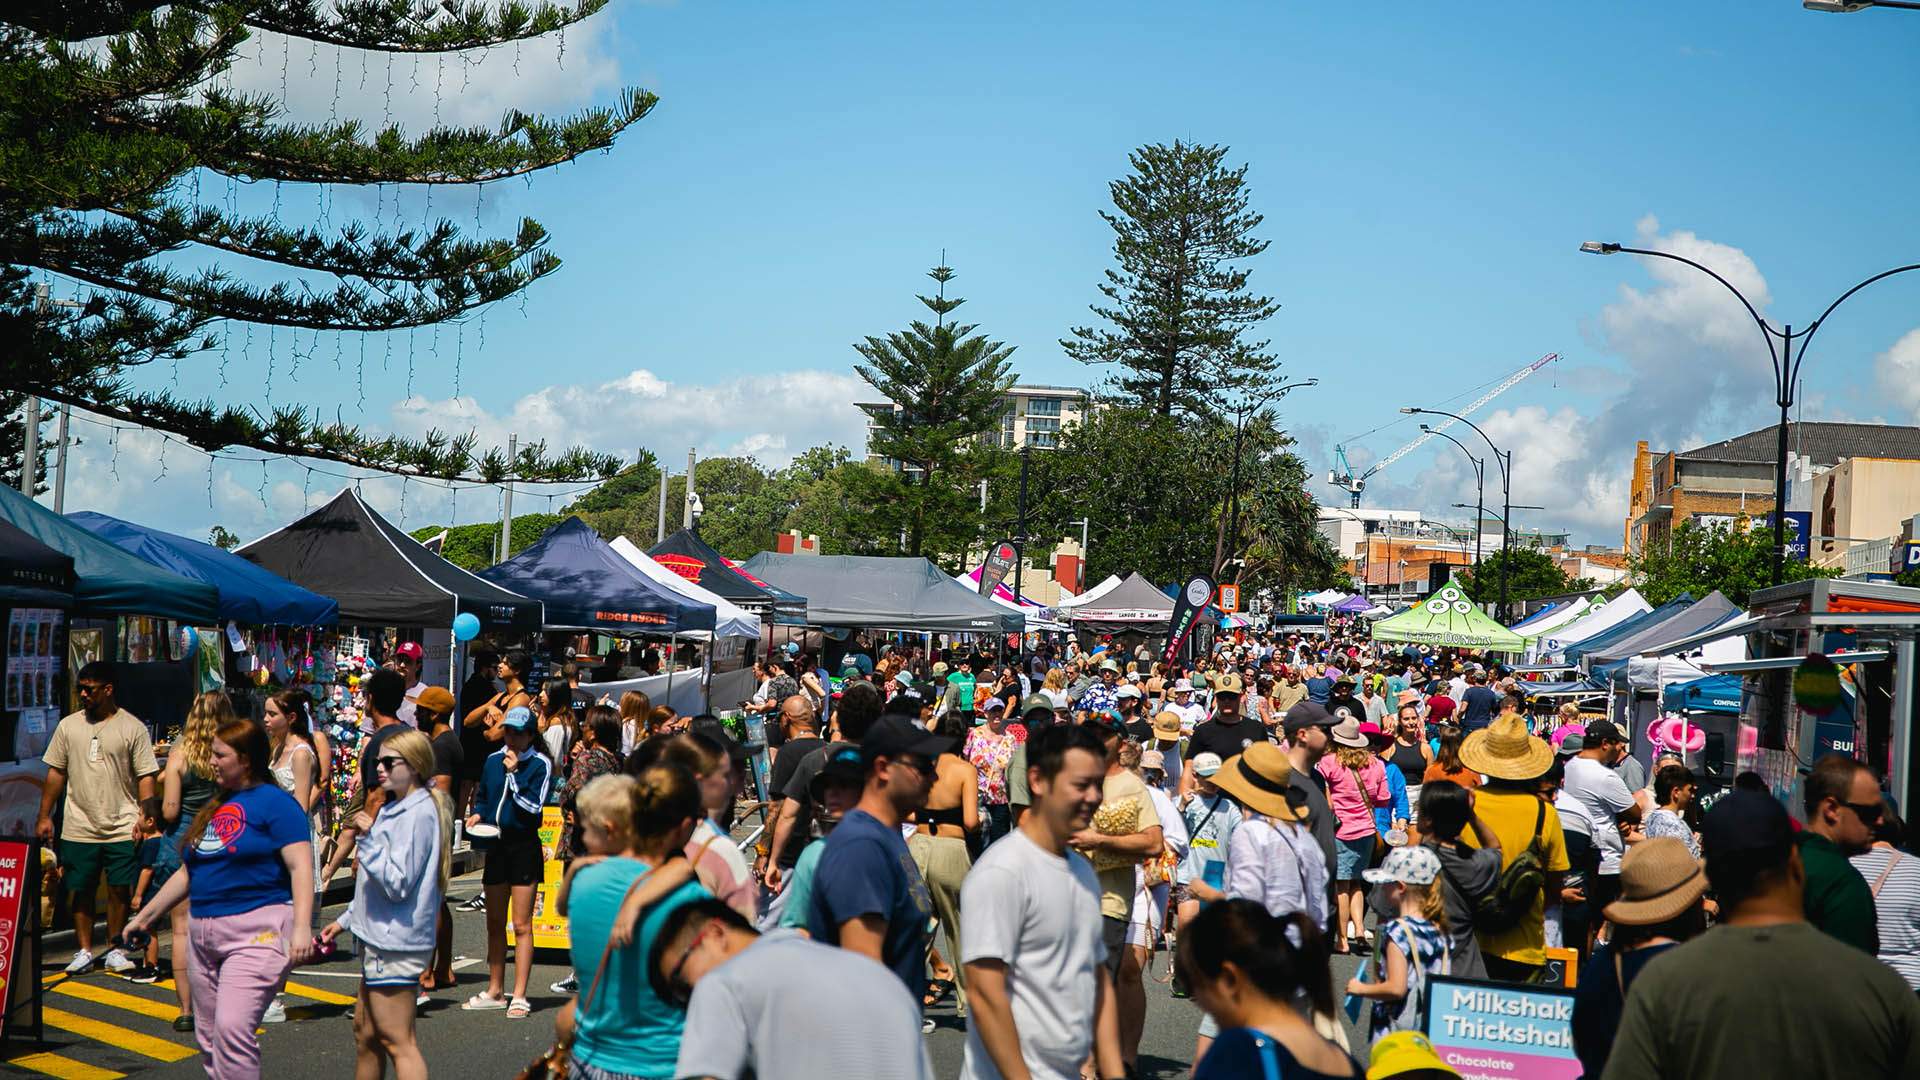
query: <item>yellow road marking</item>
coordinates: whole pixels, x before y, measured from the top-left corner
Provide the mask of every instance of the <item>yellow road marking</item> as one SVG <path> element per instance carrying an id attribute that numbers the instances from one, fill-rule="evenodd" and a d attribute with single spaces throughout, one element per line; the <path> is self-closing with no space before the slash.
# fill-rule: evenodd
<path id="1" fill-rule="evenodd" d="M 46 1026 L 74 1034 L 164 1062 L 174 1062 L 197 1056 L 198 1050 L 120 1027 L 113 1024 L 46 1006 L 43 1010 L 43 1018 Z"/>
<path id="2" fill-rule="evenodd" d="M 287 993 L 330 1005 L 354 1005 L 356 998 L 296 982 L 289 981 L 284 985 Z"/>
<path id="3" fill-rule="evenodd" d="M 54 988 L 52 992 L 66 995 L 98 1004 L 122 1009 L 170 1022 L 180 1015 L 177 1006 L 85 983 L 68 983 Z"/>
<path id="4" fill-rule="evenodd" d="M 51 1052 L 42 1052 L 9 1059 L 6 1064 L 63 1080 L 121 1080 L 126 1074 L 98 1067 Z"/>

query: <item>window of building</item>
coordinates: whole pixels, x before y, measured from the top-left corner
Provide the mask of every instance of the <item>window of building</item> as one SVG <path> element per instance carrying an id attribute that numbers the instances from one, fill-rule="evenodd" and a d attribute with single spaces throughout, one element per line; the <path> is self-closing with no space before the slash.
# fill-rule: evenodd
<path id="1" fill-rule="evenodd" d="M 1038 398 L 1027 401 L 1027 413 L 1029 417 L 1059 417 L 1061 413 L 1061 400 L 1053 398 Z"/>

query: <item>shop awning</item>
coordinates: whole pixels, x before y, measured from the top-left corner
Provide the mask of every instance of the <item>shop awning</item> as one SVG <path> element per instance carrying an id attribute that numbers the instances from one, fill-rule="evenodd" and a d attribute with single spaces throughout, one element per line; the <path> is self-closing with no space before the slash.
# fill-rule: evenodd
<path id="1" fill-rule="evenodd" d="M 10 488 L 0 484 L 0 518 L 49 547 L 73 559 L 73 613 L 78 616 L 140 615 L 208 625 L 217 622 L 217 592 L 213 587 L 154 566 L 126 552 Z"/>
<path id="2" fill-rule="evenodd" d="M 1663 704 L 1665 708 L 1736 715 L 1742 710 L 1742 679 L 1732 674 L 1716 674 L 1700 678 L 1668 685 L 1663 689 Z"/>
<path id="3" fill-rule="evenodd" d="M 213 586 L 218 592 L 218 617 L 247 625 L 318 626 L 338 622 L 338 604 L 332 599 L 307 590 L 239 556 L 211 545 L 95 512 L 85 511 L 67 515 L 74 523 L 123 550 L 159 568 Z"/>

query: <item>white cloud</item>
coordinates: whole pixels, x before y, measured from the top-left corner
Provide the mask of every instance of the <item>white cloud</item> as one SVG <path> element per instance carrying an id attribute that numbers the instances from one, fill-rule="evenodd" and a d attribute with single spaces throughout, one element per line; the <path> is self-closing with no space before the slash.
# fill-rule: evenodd
<path id="1" fill-rule="evenodd" d="M 1916 329 L 1904 335 L 1890 348 L 1875 359 L 1874 366 L 1875 381 L 1885 401 L 1902 414 L 1896 422 L 1909 422 L 1920 415 L 1920 329 Z"/>

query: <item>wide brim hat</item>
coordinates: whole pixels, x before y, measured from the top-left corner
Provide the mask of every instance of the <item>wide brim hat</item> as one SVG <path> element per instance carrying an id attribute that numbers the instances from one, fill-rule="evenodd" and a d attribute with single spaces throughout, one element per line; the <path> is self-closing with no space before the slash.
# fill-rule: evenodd
<path id="1" fill-rule="evenodd" d="M 1530 780 L 1545 774 L 1552 765 L 1554 754 L 1552 747 L 1544 740 L 1529 734 L 1519 713 L 1507 713 L 1495 719 L 1488 727 L 1469 734 L 1462 744 L 1460 758 L 1463 764 L 1474 771 L 1495 779 L 1512 780 Z"/>
<path id="2" fill-rule="evenodd" d="M 1418 705 L 1422 699 L 1420 694 L 1416 691 L 1409 689 L 1401 691 L 1397 696 L 1396 708 L 1411 704 Z"/>
<path id="3" fill-rule="evenodd" d="M 1366 749 L 1370 748 L 1369 738 L 1362 732 L 1359 721 L 1348 715 L 1344 720 L 1332 727 L 1330 737 L 1334 744 L 1351 748 Z"/>
<path id="4" fill-rule="evenodd" d="M 1250 744 L 1244 752 L 1226 760 L 1210 778 L 1213 783 L 1252 811 L 1269 817 L 1292 821 L 1304 820 L 1308 814 L 1304 804 L 1297 806 L 1288 798 L 1293 770 L 1287 754 L 1274 744 L 1262 741 Z"/>
<path id="5" fill-rule="evenodd" d="M 1708 884 L 1702 864 L 1691 855 L 1683 841 L 1674 836 L 1648 838 L 1630 848 L 1622 859 L 1619 880 L 1620 898 L 1603 909 L 1608 921 L 1624 925 L 1652 925 L 1666 922 L 1682 914 L 1695 904 L 1706 890 Z"/>

